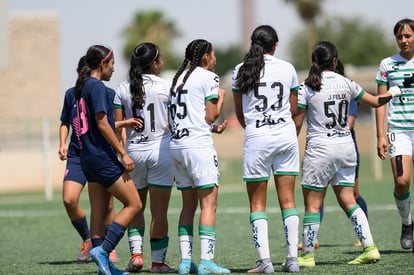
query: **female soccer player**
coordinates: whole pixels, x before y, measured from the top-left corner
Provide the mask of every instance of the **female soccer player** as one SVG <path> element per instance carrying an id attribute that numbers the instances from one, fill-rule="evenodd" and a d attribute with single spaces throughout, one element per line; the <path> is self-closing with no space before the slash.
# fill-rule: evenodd
<path id="1" fill-rule="evenodd" d="M 218 265 L 214 262 L 216 229 L 215 224 L 216 216 L 218 185 L 218 158 L 214 147 L 211 130 L 218 129 L 212 125 L 221 113 L 224 97 L 224 90 L 219 88 L 219 77 L 213 72 L 216 61 L 214 50 L 211 43 L 202 39 L 198 39 L 191 42 L 186 48 L 184 61 L 172 80 L 171 91 L 171 118 L 172 134 L 170 146 L 170 153 L 173 161 L 175 178 L 177 187 L 182 193 L 183 204 L 180 216 L 178 229 L 181 258 L 179 269 L 179 274 L 197 273 L 201 275 L 217 273 L 229 273 L 231 271 Z M 201 258 L 197 271 L 195 265 L 191 262 L 194 217 L 197 206 L 199 200 L 201 210 L 198 229 L 200 238 Z"/>
<path id="2" fill-rule="evenodd" d="M 243 179 L 246 183 L 247 192 L 250 204 L 250 221 L 253 233 L 253 239 L 259 261 L 256 267 L 248 271 L 248 273 L 274 273 L 274 268 L 270 256 L 268 233 L 268 224 L 266 210 L 267 187 L 272 169 L 276 187 L 285 233 L 287 259 L 283 267 L 283 271 L 290 272 L 299 272 L 297 256 L 299 217 L 299 212 L 296 207 L 294 196 L 295 177 L 299 174 L 299 150 L 295 127 L 292 117 L 291 108 L 297 108 L 297 92 L 299 85 L 296 71 L 291 64 L 274 56 L 278 41 L 277 33 L 271 26 L 263 25 L 256 28 L 251 35 L 251 47 L 245 56 L 242 64 L 237 65 L 233 73 L 233 95 L 236 113 L 238 119 L 245 132 L 243 168 Z"/>
<path id="3" fill-rule="evenodd" d="M 80 252 L 77 258 L 78 261 L 83 262 L 89 259 L 92 246 L 89 229 L 84 211 L 79 204 L 80 195 L 85 186 L 87 181 L 80 164 L 80 147 L 73 125 L 76 120 L 77 115 L 76 104 L 76 100 L 74 94 L 74 86 L 65 92 L 65 97 L 60 119 L 61 123 L 59 130 L 60 144 L 58 153 L 59 157 L 62 161 L 66 160 L 66 167 L 63 180 L 62 194 L 64 206 L 72 224 L 82 239 L 82 243 Z M 113 200 L 111 199 L 104 224 L 107 230 L 115 215 L 113 205 Z M 85 55 L 79 59 L 77 70 L 78 75 L 86 65 Z M 118 261 L 115 250 L 110 253 L 110 259 L 114 262 Z M 70 139 L 69 146 L 65 146 L 69 133 L 70 126 L 72 129 L 72 133 Z"/>
<path id="4" fill-rule="evenodd" d="M 336 46 L 329 42 L 323 41 L 316 44 L 312 53 L 312 63 L 309 74 L 299 92 L 298 99 L 298 109 L 295 118 L 298 133 L 299 133 L 306 113 L 307 123 L 307 141 L 302 171 L 302 188 L 305 206 L 305 214 L 303 220 L 303 254 L 298 258 L 300 266 L 309 267 L 315 266 L 314 249 L 320 225 L 320 208 L 324 198 L 328 184 L 332 185 L 339 204 L 352 223 L 355 232 L 363 247 L 363 253 L 355 259 L 347 263 L 352 265 L 376 262 L 380 259 L 380 254 L 374 243 L 366 215 L 356 202 L 353 192 L 356 161 L 356 154 L 348 123 L 348 113 L 350 101 L 354 99 L 375 107 L 385 104 L 395 96 L 399 96 L 401 92 L 398 87 L 394 87 L 382 96 L 374 96 L 366 92 L 356 83 L 336 73 L 338 54 Z"/>
<path id="5" fill-rule="evenodd" d="M 168 120 L 168 110 L 170 82 L 158 77 L 164 64 L 160 50 L 155 44 L 146 42 L 136 46 L 130 59 L 129 80 L 122 82 L 117 89 L 114 102 L 115 110 L 115 119 L 119 121 L 126 119 L 132 119 L 141 120 L 143 126 L 135 128 L 126 127 L 126 140 L 125 145 L 128 153 L 134 161 L 135 167 L 131 174 L 143 204 L 143 208 L 128 227 L 128 237 L 131 254 L 131 258 L 126 270 L 132 272 L 138 272 L 143 265 L 142 251 L 145 227 L 144 212 L 149 191 L 151 216 L 150 233 L 151 254 L 152 264 L 150 271 L 154 273 L 174 273 L 178 271 L 169 267 L 165 262 L 168 246 L 168 221 L 167 214 L 173 182 L 173 169 L 169 151 L 170 135 Z"/>
<path id="6" fill-rule="evenodd" d="M 125 233 L 126 228 L 141 209 L 142 205 L 134 184 L 128 173 L 134 169 L 134 163 L 118 140 L 115 131 L 115 126 L 113 106 L 115 91 L 106 87 L 102 81 L 108 81 L 114 70 L 114 56 L 112 50 L 100 45 L 94 45 L 89 48 L 86 54 L 86 61 L 87 65 L 79 74 L 75 88 L 75 97 L 77 101 L 78 122 L 75 130 L 81 146 L 80 159 L 82 169 L 89 183 L 89 197 L 91 208 L 91 237 L 95 240 L 94 245 L 99 245 L 91 249 L 91 256 L 97 265 L 100 274 L 125 274 L 116 268 L 109 259 L 109 252 L 113 250 Z M 116 215 L 105 236 L 104 233 L 104 221 L 111 195 L 121 201 L 124 206 Z M 117 152 L 123 163 L 119 162 Z"/>
<path id="7" fill-rule="evenodd" d="M 400 50 L 399 53 L 393 55 L 382 60 L 379 66 L 376 78 L 377 87 L 377 92 L 381 95 L 385 93 L 389 87 L 396 86 L 400 87 L 404 95 L 389 102 L 387 115 L 388 131 L 385 131 L 385 123 L 386 107 L 376 108 L 377 143 L 377 153 L 380 159 L 384 160 L 387 153 L 389 152 L 394 181 L 394 198 L 402 223 L 400 242 L 402 249 L 408 249 L 413 248 L 413 223 L 411 211 L 411 200 L 410 185 L 412 169 L 414 138 L 414 122 L 412 118 L 414 107 L 411 96 L 414 92 L 414 20 L 410 19 L 402 19 L 395 24 L 393 32 L 398 46 Z"/>

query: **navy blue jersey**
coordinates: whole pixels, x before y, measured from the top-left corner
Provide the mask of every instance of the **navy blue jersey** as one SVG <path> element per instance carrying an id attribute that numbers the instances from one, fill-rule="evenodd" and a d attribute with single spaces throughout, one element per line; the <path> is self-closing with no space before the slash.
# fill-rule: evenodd
<path id="1" fill-rule="evenodd" d="M 85 83 L 82 90 L 80 99 L 78 102 L 79 110 L 78 114 L 79 124 L 78 128 L 74 127 L 80 137 L 81 147 L 81 163 L 86 163 L 90 166 L 95 166 L 94 162 L 101 160 L 104 161 L 104 160 L 117 158 L 115 151 L 98 129 L 97 124 L 95 120 L 95 116 L 100 113 L 106 113 L 108 121 L 114 131 L 115 131 L 115 123 L 113 107 L 113 102 L 115 94 L 115 91 L 105 86 L 101 81 L 94 78 L 89 78 Z"/>
<path id="2" fill-rule="evenodd" d="M 60 118 L 61 122 L 71 125 L 72 131 L 68 148 L 67 157 L 75 157 L 79 156 L 80 152 L 80 147 L 78 139 L 76 133 L 73 129 L 77 119 L 76 100 L 74 94 L 75 89 L 72 87 L 65 92 L 64 104 L 62 110 Z"/>

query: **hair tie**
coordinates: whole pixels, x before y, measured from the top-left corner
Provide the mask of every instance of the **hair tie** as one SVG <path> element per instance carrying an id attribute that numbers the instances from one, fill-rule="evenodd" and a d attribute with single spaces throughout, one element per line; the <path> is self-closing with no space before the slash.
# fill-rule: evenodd
<path id="1" fill-rule="evenodd" d="M 252 40 L 251 45 L 257 45 L 263 48 L 264 46 L 262 41 Z"/>

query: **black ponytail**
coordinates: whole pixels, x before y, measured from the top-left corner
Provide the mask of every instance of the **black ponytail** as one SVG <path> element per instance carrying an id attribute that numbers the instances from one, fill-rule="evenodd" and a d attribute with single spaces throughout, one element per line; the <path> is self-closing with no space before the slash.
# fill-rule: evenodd
<path id="1" fill-rule="evenodd" d="M 151 73 L 151 66 L 154 62 L 158 60 L 160 55 L 159 52 L 159 48 L 155 44 L 151 43 L 142 43 L 135 48 L 131 57 L 130 64 L 129 76 L 130 84 L 130 91 L 132 100 L 137 107 L 142 107 L 145 103 L 145 94 L 143 74 L 146 73 Z"/>
<path id="2" fill-rule="evenodd" d="M 330 42 L 326 41 L 321 41 L 316 44 L 313 50 L 312 55 L 312 63 L 309 72 L 308 76 L 305 80 L 304 83 L 309 86 L 313 89 L 319 91 L 322 85 L 322 72 L 325 70 L 336 71 L 334 65 L 334 61 L 333 63 L 334 58 L 338 58 L 338 53 L 336 48 L 334 44 Z"/>
<path id="3" fill-rule="evenodd" d="M 106 62 L 106 63 L 110 61 L 113 54 L 112 50 L 103 46 L 99 45 L 94 45 L 89 48 L 85 56 L 86 65 L 78 71 L 78 76 L 75 87 L 75 98 L 78 100 L 81 96 L 81 92 L 85 82 L 90 76 L 92 70 L 97 69 L 102 61 Z"/>
<path id="4" fill-rule="evenodd" d="M 272 49 L 278 41 L 278 36 L 275 30 L 271 26 L 267 25 L 263 25 L 256 28 L 253 32 L 251 36 L 251 45 L 248 52 L 244 55 L 243 64 L 239 69 L 238 74 L 236 78 L 236 84 L 240 92 L 244 94 L 250 92 L 249 91 L 258 87 L 260 80 L 265 64 L 263 55 L 272 51 Z"/>

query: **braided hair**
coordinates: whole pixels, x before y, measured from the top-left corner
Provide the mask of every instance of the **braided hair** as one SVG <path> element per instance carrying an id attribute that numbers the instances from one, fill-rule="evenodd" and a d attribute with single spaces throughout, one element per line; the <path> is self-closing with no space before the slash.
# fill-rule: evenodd
<path id="1" fill-rule="evenodd" d="M 100 45 L 92 45 L 88 50 L 85 56 L 86 66 L 83 66 L 78 72 L 78 76 L 75 87 L 75 98 L 78 100 L 81 96 L 81 92 L 85 82 L 90 76 L 92 70 L 97 70 L 103 60 L 106 64 L 110 61 L 113 56 L 112 50 L 104 46 Z"/>
<path id="2" fill-rule="evenodd" d="M 213 47 L 211 43 L 203 39 L 196 39 L 189 43 L 186 48 L 184 60 L 180 68 L 179 68 L 172 81 L 172 85 L 170 91 L 172 93 L 177 83 L 178 79 L 187 67 L 189 63 L 189 68 L 186 74 L 183 79 L 183 81 L 177 89 L 178 91 L 182 88 L 193 71 L 197 67 L 201 64 L 202 58 L 205 54 L 211 53 Z"/>
<path id="3" fill-rule="evenodd" d="M 130 64 L 129 76 L 130 84 L 130 91 L 132 100 L 137 107 L 142 107 L 145 103 L 145 94 L 143 73 L 151 73 L 151 66 L 154 62 L 158 61 L 160 57 L 160 53 L 159 49 L 155 44 L 147 42 L 148 43 L 143 43 L 136 46 L 131 57 Z"/>
<path id="4" fill-rule="evenodd" d="M 272 51 L 273 46 L 279 41 L 278 36 L 274 28 L 268 25 L 261 25 L 254 30 L 251 36 L 251 45 L 247 53 L 245 54 L 242 65 L 239 69 L 238 74 L 236 78 L 236 84 L 241 93 L 247 94 L 249 91 L 258 87 L 260 80 L 265 64 L 263 55 Z"/>
<path id="5" fill-rule="evenodd" d="M 308 76 L 305 80 L 304 83 L 309 86 L 313 89 L 317 91 L 321 90 L 322 82 L 322 72 L 325 70 L 336 71 L 334 64 L 333 59 L 338 57 L 338 52 L 336 47 L 333 43 L 326 41 L 321 41 L 316 44 L 313 50 L 312 55 L 312 63 L 309 72 Z"/>

